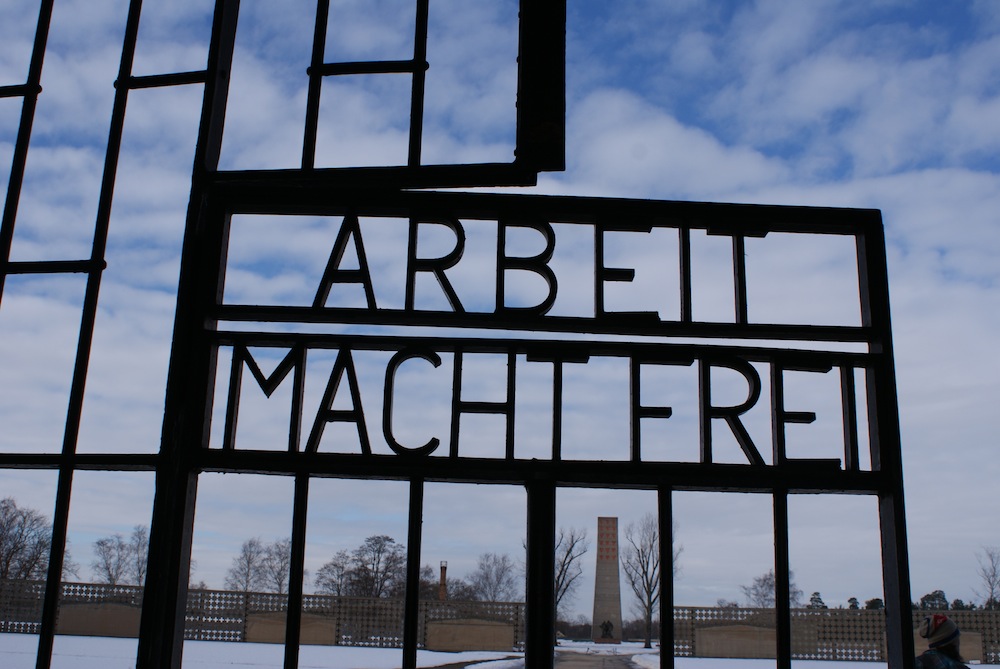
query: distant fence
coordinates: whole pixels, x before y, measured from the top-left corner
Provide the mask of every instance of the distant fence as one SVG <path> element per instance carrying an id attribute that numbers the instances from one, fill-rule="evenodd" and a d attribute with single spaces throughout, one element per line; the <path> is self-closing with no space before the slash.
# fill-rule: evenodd
<path id="1" fill-rule="evenodd" d="M 885 614 L 883 610 L 818 609 L 793 609 L 791 613 L 792 657 L 796 659 L 858 661 L 885 661 L 886 645 Z M 758 609 L 727 607 L 677 607 L 674 612 L 675 656 L 734 657 L 731 652 L 735 646 L 753 651 L 751 639 L 769 641 L 772 654 L 774 647 L 775 613 L 773 609 Z M 961 649 L 970 659 L 975 658 L 990 664 L 1000 664 L 1000 611 L 980 611 L 948 611 L 947 615 L 953 619 L 962 631 L 965 639 Z M 912 614 L 912 625 L 914 629 L 929 612 L 914 610 Z M 973 647 L 972 643 L 980 643 L 982 649 Z M 719 648 L 727 642 L 730 648 Z"/>
<path id="2" fill-rule="evenodd" d="M 404 608 L 402 599 L 346 597 L 326 595 L 303 595 L 303 642 L 353 646 L 402 647 Z M 189 590 L 185 620 L 185 639 L 217 641 L 270 641 L 284 638 L 284 615 L 287 609 L 287 595 L 249 592 Z M 75 634 L 85 625 L 92 635 L 118 635 L 121 629 L 129 630 L 133 621 L 123 620 L 122 610 L 131 610 L 136 631 L 142 603 L 143 588 L 139 586 L 86 583 L 63 583 L 56 632 Z M 486 621 L 508 625 L 513 641 L 510 651 L 524 645 L 524 603 L 425 600 L 419 603 L 418 637 L 425 648 L 429 625 L 451 621 Z M 0 581 L 0 632 L 39 633 L 45 583 L 33 581 Z M 109 617 L 114 611 L 114 624 L 102 625 L 101 617 Z"/>
<path id="3" fill-rule="evenodd" d="M 221 641 L 281 641 L 284 637 L 284 615 L 287 608 L 287 596 L 271 593 L 246 593 L 210 590 L 189 590 L 185 628 L 185 639 Z M 302 642 L 352 646 L 402 647 L 403 600 L 303 595 Z M 885 661 L 885 611 L 835 609 L 821 610 L 799 609 L 792 611 L 792 657 L 798 659 L 864 661 Z M 720 607 L 679 607 L 674 610 L 675 656 L 752 656 L 760 647 L 773 650 L 774 610 Z M 105 617 L 109 622 L 109 634 L 122 634 L 137 628 L 143 589 L 139 586 L 63 583 L 57 632 L 79 633 L 75 620 L 84 620 L 91 630 Z M 525 604 L 426 600 L 420 602 L 418 628 L 419 646 L 428 647 L 429 631 L 451 621 L 457 629 L 468 630 L 470 621 L 500 623 L 510 628 L 514 649 L 524 646 Z M 0 581 L 0 632 L 38 633 L 44 588 L 43 582 Z M 963 652 L 970 658 L 981 658 L 984 663 L 1000 664 L 1000 611 L 948 611 L 964 634 Z M 914 629 L 927 612 L 913 611 Z M 981 644 L 981 649 L 969 646 L 973 642 Z"/>

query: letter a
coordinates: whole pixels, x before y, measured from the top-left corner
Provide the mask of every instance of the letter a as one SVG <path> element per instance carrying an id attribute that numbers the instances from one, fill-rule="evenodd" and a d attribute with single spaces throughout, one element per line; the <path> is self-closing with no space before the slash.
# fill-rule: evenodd
<path id="1" fill-rule="evenodd" d="M 351 354 L 349 349 L 342 349 L 338 354 L 306 445 L 306 452 L 311 453 L 318 452 L 319 444 L 327 422 L 354 422 L 357 428 L 361 450 L 364 455 L 371 455 L 371 449 L 364 417 L 356 372 Z M 333 405 L 338 387 L 346 372 L 347 379 L 352 399 L 352 408 L 348 410 L 333 410 Z"/>
<path id="2" fill-rule="evenodd" d="M 368 308 L 372 310 L 377 309 L 372 283 L 357 216 L 349 213 L 344 219 L 333 247 L 325 270 L 312 306 L 316 308 L 324 307 L 334 283 L 361 283 L 364 289 Z M 353 237 L 355 250 L 359 264 L 359 269 L 341 269 L 340 267 L 348 242 Z"/>

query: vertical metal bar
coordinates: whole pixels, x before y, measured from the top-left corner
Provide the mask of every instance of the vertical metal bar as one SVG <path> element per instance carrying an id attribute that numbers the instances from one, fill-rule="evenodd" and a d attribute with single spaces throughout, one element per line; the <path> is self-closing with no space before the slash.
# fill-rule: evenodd
<path id="1" fill-rule="evenodd" d="M 747 302 L 747 288 L 745 258 L 745 237 L 739 233 L 733 233 L 733 259 L 735 303 L 735 323 L 744 324 L 748 323 Z"/>
<path id="2" fill-rule="evenodd" d="M 451 457 L 458 457 L 459 453 L 460 419 L 461 415 L 462 369 L 463 353 L 462 348 L 456 348 L 453 357 L 453 391 L 449 448 Z"/>
<path id="3" fill-rule="evenodd" d="M 784 489 L 775 489 L 773 495 L 775 562 L 774 570 L 775 578 L 775 601 L 777 669 L 791 669 L 791 631 L 790 594 L 790 574 L 788 536 L 788 491 Z"/>
<path id="4" fill-rule="evenodd" d="M 516 385 L 516 353 L 512 351 L 508 354 L 507 369 L 507 383 L 505 409 L 505 419 L 506 423 L 505 438 L 506 443 L 505 454 L 506 459 L 513 460 L 515 456 L 515 443 L 514 445 L 515 431 Z"/>
<path id="5" fill-rule="evenodd" d="M 228 229 L 228 213 L 209 198 L 209 179 L 217 169 L 222 144 L 227 97 L 239 10 L 239 0 L 216 0 L 199 132 L 192 175 L 192 187 L 183 242 L 176 311 L 165 398 L 164 419 L 150 533 L 148 577 L 144 597 L 137 658 L 137 669 L 180 669 L 183 646 L 184 619 L 197 483 L 194 455 L 207 444 L 217 356 L 217 347 L 206 332 L 217 325 L 212 312 L 221 296 L 221 268 Z"/>
<path id="6" fill-rule="evenodd" d="M 771 361 L 771 404 L 773 417 L 771 423 L 772 430 L 773 466 L 780 468 L 787 464 L 786 451 L 786 436 L 783 421 L 778 419 L 779 412 L 785 407 L 783 380 L 784 370 L 781 364 L 776 361 Z"/>
<path id="7" fill-rule="evenodd" d="M 62 571 L 63 565 L 73 478 L 73 468 L 68 465 L 62 465 L 59 471 L 52 528 L 50 558 L 46 580 L 36 659 L 36 669 L 49 669 L 53 647 L 55 626 L 61 592 Z"/>
<path id="8" fill-rule="evenodd" d="M 62 450 L 64 456 L 72 456 L 76 451 L 99 296 L 117 168 L 120 152 L 128 92 L 126 83 L 131 75 L 142 0 L 133 0 L 129 7 L 111 119 L 91 251 L 91 263 L 84 296 L 73 374 L 70 387 Z M 73 468 L 65 463 L 60 469 L 55 509 L 53 515 L 53 530 L 36 665 L 37 669 L 47 669 L 50 663 L 61 585 L 73 475 Z M 41 60 L 32 56 L 31 77 L 40 76 Z M 43 3 L 43 12 L 51 12 L 51 3 Z M 45 43 L 36 36 L 36 47 Z M 18 190 L 24 171 L 18 175 Z M 48 16 L 44 31 L 47 35 Z"/>
<path id="9" fill-rule="evenodd" d="M 295 478 L 291 540 L 289 583 L 286 622 L 286 631 L 284 655 L 284 669 L 298 669 L 303 599 L 304 562 L 308 511 L 309 479 L 308 474 L 298 473 Z"/>
<path id="10" fill-rule="evenodd" d="M 217 171 L 222 145 L 229 86 L 239 11 L 239 0 L 216 0 L 215 18 L 206 73 L 206 83 L 193 178 L 202 182 L 208 175 Z M 193 195 L 196 189 L 192 189 Z"/>
<path id="11" fill-rule="evenodd" d="M 594 222 L 594 271 L 595 275 L 594 288 L 594 312 L 595 318 L 599 318 L 604 315 L 604 274 L 604 227 L 599 220 Z"/>
<path id="12" fill-rule="evenodd" d="M 525 666 L 534 669 L 553 669 L 553 645 L 555 638 L 555 595 L 554 591 L 555 571 L 555 485 L 552 481 L 535 480 L 526 484 L 527 498 L 527 558 Z"/>
<path id="13" fill-rule="evenodd" d="M 553 360 L 553 413 L 552 456 L 553 462 L 561 461 L 562 431 L 563 417 L 562 413 L 563 385 L 563 368 L 564 364 L 563 360 L 557 358 Z"/>
<path id="14" fill-rule="evenodd" d="M 153 513 L 150 530 L 147 577 L 143 600 L 136 664 L 137 669 L 180 669 L 184 627 L 184 603 L 190 568 L 190 549 L 197 488 L 197 475 L 178 463 L 172 462 L 171 470 L 161 465 L 156 474 Z"/>
<path id="15" fill-rule="evenodd" d="M 679 285 L 680 291 L 680 321 L 686 323 L 692 321 L 692 297 L 691 254 L 691 232 L 689 227 L 683 225 L 679 230 L 679 267 L 680 281 Z"/>
<path id="16" fill-rule="evenodd" d="M 418 235 L 417 228 L 418 222 L 416 218 L 411 217 L 409 223 L 408 229 L 407 252 L 407 261 L 404 302 L 404 310 L 408 312 L 415 310 L 415 278 L 417 270 L 417 249 Z"/>
<path id="17" fill-rule="evenodd" d="M 661 485 L 657 489 L 658 497 L 659 547 L 660 585 L 660 669 L 673 669 L 675 664 L 674 655 L 675 632 L 674 625 L 674 590 L 673 577 L 676 566 L 674 562 L 674 537 L 673 533 L 672 490 L 669 486 Z"/>
<path id="18" fill-rule="evenodd" d="M 879 495 L 878 503 L 882 549 L 883 576 L 886 616 L 887 658 L 889 669 L 911 669 L 914 665 L 914 649 L 908 571 L 908 561 L 903 502 L 897 495 L 885 493 Z"/>
<path id="19" fill-rule="evenodd" d="M 329 11 L 329 0 L 317 0 L 316 22 L 314 28 L 313 46 L 312 50 L 311 63 L 308 73 L 309 79 L 302 156 L 302 169 L 306 170 L 314 168 L 318 125 L 319 109 L 323 75 L 320 71 L 325 59 L 325 48 Z"/>
<path id="20" fill-rule="evenodd" d="M 427 57 L 427 45 L 429 0 L 417 0 L 416 7 L 414 47 L 414 66 L 411 93 L 410 125 L 408 155 L 408 167 L 419 167 L 421 163 L 422 139 L 422 127 L 423 123 L 426 74 L 428 68 Z"/>
<path id="21" fill-rule="evenodd" d="M 25 88 L 17 137 L 15 141 L 2 219 L 0 223 L 0 302 L 1 302 L 7 274 L 7 265 L 9 261 L 18 206 L 23 184 L 25 169 L 37 102 L 41 89 L 40 82 L 54 0 L 44 0 L 40 3 L 39 14 Z"/>
<path id="22" fill-rule="evenodd" d="M 242 380 L 245 347 L 241 345 L 233 345 L 232 350 L 232 356 L 230 370 L 229 387 L 227 397 L 227 407 L 223 435 L 223 442 L 222 446 L 224 450 L 235 450 L 235 445 L 239 407 L 241 395 Z"/>
<path id="23" fill-rule="evenodd" d="M 844 364 L 840 368 L 842 408 L 842 420 L 844 427 L 844 462 L 846 471 L 857 471 L 859 467 L 859 446 L 857 416 L 856 386 L 854 375 L 854 367 Z"/>
<path id="24" fill-rule="evenodd" d="M 299 350 L 293 372 L 293 386 L 290 411 L 289 440 L 288 449 L 290 453 L 298 452 L 301 439 L 302 417 L 305 386 L 305 369 L 307 358 L 307 350 L 303 345 Z"/>
<path id="25" fill-rule="evenodd" d="M 637 463 L 641 461 L 641 451 L 640 447 L 641 433 L 641 397 L 640 374 L 640 363 L 633 355 L 629 357 L 630 374 L 630 461 Z"/>
<path id="26" fill-rule="evenodd" d="M 700 463 L 709 464 L 713 462 L 712 439 L 712 419 L 710 413 L 707 409 L 707 401 L 702 399 L 699 411 L 700 433 Z M 705 359 L 698 359 L 699 384 L 698 391 L 700 398 L 711 398 L 711 366 Z"/>
<path id="27" fill-rule="evenodd" d="M 884 233 L 881 221 L 875 221 L 857 236 L 859 281 L 863 325 L 871 327 L 874 333 L 872 352 L 873 365 L 866 369 L 866 384 L 872 469 L 880 474 L 881 487 L 878 498 L 882 552 L 883 582 L 886 610 L 887 661 L 890 669 L 911 669 L 914 665 L 912 622 L 910 618 L 911 596 L 909 585 L 909 569 L 903 491 L 903 483 L 898 410 L 890 318 L 887 269 Z"/>
<path id="28" fill-rule="evenodd" d="M 423 478 L 415 478 L 410 480 L 409 501 L 409 521 L 408 534 L 406 584 L 404 604 L 403 649 L 402 669 L 416 669 L 419 623 L 419 601 L 420 561 L 422 537 L 422 526 L 424 483 Z"/>
<path id="29" fill-rule="evenodd" d="M 565 85 L 552 86 L 552 82 L 565 82 L 566 44 L 566 0 L 519 0 L 519 31 L 517 118 L 515 161 L 531 170 L 549 170 L 560 171 L 565 169 L 565 118 L 566 104 Z"/>

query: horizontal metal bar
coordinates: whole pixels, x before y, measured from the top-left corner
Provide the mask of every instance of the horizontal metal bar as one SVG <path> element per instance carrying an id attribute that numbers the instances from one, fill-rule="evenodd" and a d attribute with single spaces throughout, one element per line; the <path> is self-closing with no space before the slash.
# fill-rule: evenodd
<path id="1" fill-rule="evenodd" d="M 657 319 L 655 315 L 611 313 L 596 317 L 581 317 L 463 312 L 394 309 L 322 308 L 289 306 L 223 305 L 214 309 L 213 314 L 219 321 L 277 323 L 338 323 L 356 325 L 426 326 L 541 332 L 566 332 L 592 334 L 636 335 L 654 337 L 682 337 L 853 343 L 875 343 L 877 334 L 871 329 L 859 326 L 833 326 L 691 322 Z"/>
<path id="2" fill-rule="evenodd" d="M 80 470 L 154 471 L 160 459 L 154 454 L 92 454 L 34 453 L 0 453 L 0 468 L 15 469 L 56 469 L 64 467 Z"/>
<path id="3" fill-rule="evenodd" d="M 213 174 L 212 195 L 221 199 L 223 206 L 232 213 L 307 214 L 339 214 L 350 208 L 360 215 L 402 216 L 446 213 L 459 218 L 495 220 L 497 216 L 535 217 L 558 223 L 589 223 L 633 219 L 635 225 L 713 230 L 718 235 L 727 230 L 732 234 L 755 235 L 772 232 L 815 234 L 859 235 L 881 231 L 881 215 L 878 210 L 780 205 L 743 204 L 493 193 L 414 191 L 387 192 L 356 180 L 344 188 L 332 177 L 339 167 L 329 170 L 230 171 Z M 460 166 L 427 166 L 419 168 L 369 168 L 368 173 L 374 177 L 379 170 L 431 174 L 435 171 L 504 168 L 512 166 L 501 164 Z M 347 168 L 353 173 L 361 174 L 361 170 Z"/>
<path id="4" fill-rule="evenodd" d="M 244 187 L 248 193 L 259 187 L 270 191 L 277 184 L 305 190 L 327 191 L 331 188 L 370 189 L 374 186 L 382 188 L 448 188 L 480 186 L 484 181 L 496 186 L 533 186 L 537 184 L 537 173 L 514 163 L 480 163 L 461 165 L 386 166 L 268 170 L 220 171 L 212 176 L 217 183 L 225 183 L 230 189 Z"/>
<path id="5" fill-rule="evenodd" d="M 364 334 L 341 334 L 227 331 L 219 331 L 211 335 L 218 345 L 233 345 L 288 348 L 298 344 L 317 349 L 349 348 L 353 350 L 396 351 L 406 348 L 449 352 L 506 353 L 513 352 L 526 355 L 530 360 L 586 361 L 590 356 L 631 357 L 645 363 L 693 361 L 697 359 L 726 359 L 737 357 L 752 361 L 765 362 L 776 361 L 789 366 L 806 365 L 830 368 L 842 365 L 864 368 L 872 365 L 875 354 L 855 352 L 724 345 L 710 346 L 703 344 L 592 340 L 551 341 L 534 339 L 469 338 Z"/>
<path id="6" fill-rule="evenodd" d="M 880 471 L 845 471 L 836 466 L 835 461 L 789 461 L 781 467 L 728 464 L 602 461 L 492 459 L 442 456 L 413 457 L 400 455 L 325 453 L 290 453 L 283 451 L 213 450 L 199 449 L 192 457 L 196 470 L 217 472 L 296 475 L 301 474 L 327 478 L 401 480 L 418 477 L 430 482 L 488 483 L 521 485 L 534 480 L 550 480 L 558 486 L 618 489 L 654 489 L 665 484 L 675 490 L 756 492 L 767 493 L 783 489 L 800 493 L 867 494 L 877 495 L 891 488 L 894 483 Z"/>
<path id="7" fill-rule="evenodd" d="M 413 73 L 422 70 L 426 71 L 430 65 L 425 61 L 410 60 L 362 61 L 334 63 L 326 63 L 316 68 L 311 67 L 307 68 L 308 75 L 317 74 L 324 76 L 370 74 Z"/>
<path id="8" fill-rule="evenodd" d="M 5 270 L 7 274 L 47 274 L 70 273 L 88 273 L 105 270 L 107 265 L 105 260 L 63 260 L 61 261 L 12 261 L 8 263 Z"/>
<path id="9" fill-rule="evenodd" d="M 16 85 L 0 86 L 0 98 L 18 97 L 22 97 L 33 94 L 38 95 L 42 90 L 41 86 L 32 86 L 28 84 L 20 84 Z"/>
<path id="10" fill-rule="evenodd" d="M 159 87 L 204 83 L 207 79 L 207 72 L 204 70 L 154 75 L 136 76 L 131 76 L 126 79 L 127 88 L 132 90 Z M 121 82 L 115 81 L 115 87 L 117 88 Z"/>
<path id="11" fill-rule="evenodd" d="M 843 471 L 832 461 L 788 461 L 781 467 L 718 463 L 707 465 L 701 463 L 601 461 L 490 459 L 486 458 L 349 454 L 339 453 L 299 453 L 241 450 L 200 449 L 190 455 L 192 469 L 204 471 L 288 475 L 302 474 L 331 478 L 366 478 L 388 480 L 408 480 L 417 475 L 431 482 L 485 482 L 507 484 L 523 484 L 532 480 L 545 479 L 567 487 L 653 489 L 665 484 L 676 490 L 771 492 L 779 488 L 804 493 L 879 494 L 895 485 L 880 471 Z M 86 471 L 113 471 L 132 472 L 155 471 L 159 459 L 157 455 L 71 454 L 0 454 L 0 469 L 57 470 L 62 467 Z"/>

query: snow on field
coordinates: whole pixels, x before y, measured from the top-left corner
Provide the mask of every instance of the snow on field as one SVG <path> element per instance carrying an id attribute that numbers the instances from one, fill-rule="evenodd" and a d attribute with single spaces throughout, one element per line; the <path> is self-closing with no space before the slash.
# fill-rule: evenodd
<path id="1" fill-rule="evenodd" d="M 638 643 L 623 643 L 619 645 L 594 644 L 583 642 L 561 642 L 558 651 L 565 651 L 623 655 L 629 657 L 635 664 L 643 669 L 659 669 L 659 648 L 645 649 Z M 777 663 L 772 659 L 735 659 L 679 657 L 675 659 L 675 669 L 774 669 Z M 793 669 L 886 669 L 886 664 L 878 662 L 846 662 L 799 660 L 792 660 Z M 480 665 L 475 669 L 482 669 L 488 666 L 493 669 L 491 665 Z"/>
<path id="2" fill-rule="evenodd" d="M 57 636 L 54 642 L 52 669 L 131 669 L 135 667 L 137 641 L 133 639 Z M 205 669 L 217 667 L 244 669 L 281 668 L 283 664 L 283 646 L 272 644 L 190 641 L 184 643 L 183 666 L 187 669 Z M 394 669 L 400 666 L 402 654 L 400 649 L 320 646 L 303 646 L 300 650 L 299 669 Z M 37 646 L 37 636 L 25 634 L 0 634 L 0 669 L 34 669 Z M 475 652 L 453 653 L 418 651 L 418 667 L 433 667 L 456 662 L 483 662 L 506 658 L 512 655 L 498 652 Z M 492 665 L 499 669 L 503 665 Z"/>
<path id="3" fill-rule="evenodd" d="M 136 657 L 136 639 L 57 636 L 54 642 L 52 669 L 133 669 Z M 183 666 L 187 669 L 205 669 L 217 667 L 235 669 L 281 668 L 283 663 L 283 646 L 271 644 L 187 641 L 184 646 Z M 401 651 L 397 649 L 320 646 L 303 646 L 300 650 L 299 669 L 397 669 L 401 662 Z M 513 654 L 494 652 L 471 652 L 453 653 L 418 651 L 418 666 L 427 668 L 456 663 L 469 663 L 477 669 L 521 669 L 524 664 L 523 659 Z M 643 649 L 641 644 L 601 645 L 578 642 L 564 642 L 557 648 L 557 652 L 572 652 L 625 655 L 643 669 L 659 669 L 658 649 Z M 0 634 L 0 669 L 34 669 L 38 638 L 32 634 Z M 772 660 L 744 660 L 693 658 L 676 658 L 676 669 L 773 669 L 776 663 Z M 794 669 L 885 669 L 885 663 L 849 662 L 793 661 Z"/>

